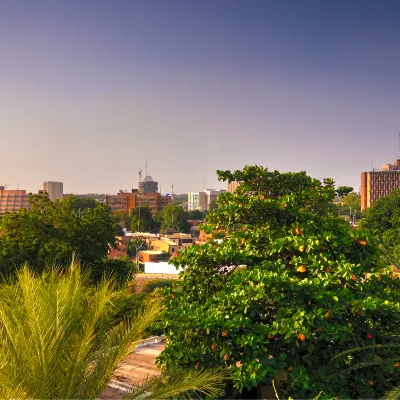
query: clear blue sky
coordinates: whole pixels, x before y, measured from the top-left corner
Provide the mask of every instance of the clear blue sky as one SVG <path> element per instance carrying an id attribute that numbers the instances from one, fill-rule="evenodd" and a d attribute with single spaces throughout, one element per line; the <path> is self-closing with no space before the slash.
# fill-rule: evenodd
<path id="1" fill-rule="evenodd" d="M 173 183 L 176 193 L 203 190 L 203 181 L 206 187 L 224 187 L 216 178 L 215 170 L 240 168 L 247 164 L 257 164 L 284 171 L 306 170 L 312 176 L 334 178 L 338 184 L 352 185 L 358 190 L 361 171 L 393 161 L 399 154 L 398 135 L 400 128 L 400 1 L 280 0 L 67 0 L 63 1 L 1 0 L 0 5 L 0 181 L 35 192 L 44 180 L 62 180 L 66 192 L 94 192 L 111 193 L 137 185 L 139 171 L 148 159 L 150 176 L 162 183 L 164 193 Z"/>

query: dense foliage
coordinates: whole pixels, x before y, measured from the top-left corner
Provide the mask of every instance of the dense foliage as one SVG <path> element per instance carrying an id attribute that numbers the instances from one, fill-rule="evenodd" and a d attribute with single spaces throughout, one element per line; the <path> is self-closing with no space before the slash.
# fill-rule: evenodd
<path id="1" fill-rule="evenodd" d="M 385 331 L 396 331 L 400 323 L 399 281 L 393 278 L 391 269 L 382 264 L 379 251 L 367 231 L 351 229 L 347 221 L 336 217 L 336 210 L 331 204 L 335 196 L 334 182 L 329 178 L 322 183 L 302 173 L 287 173 L 271 172 L 256 166 L 234 172 L 218 171 L 219 179 L 243 182 L 234 193 L 224 193 L 218 197 L 218 208 L 207 215 L 206 233 L 225 233 L 223 242 L 210 241 L 203 246 L 193 246 L 172 260 L 174 265 L 186 265 L 181 284 L 170 293 L 165 320 L 167 346 L 159 360 L 160 364 L 197 367 L 224 366 L 230 369 L 234 385 L 240 390 L 257 387 L 262 393 L 274 379 L 283 397 L 309 398 L 321 391 L 328 397 L 378 398 L 400 379 L 400 368 L 396 368 L 390 360 L 380 364 L 353 370 L 354 366 L 367 365 L 374 356 L 374 349 L 359 353 L 337 355 L 351 348 L 388 343 Z"/>
<path id="2" fill-rule="evenodd" d="M 30 199 L 31 209 L 7 214 L 0 219 L 0 274 L 5 275 L 28 262 L 33 270 L 39 271 L 43 269 L 46 264 L 59 263 L 66 263 L 70 261 L 72 253 L 85 265 L 99 267 L 107 253 L 110 245 L 115 244 L 114 225 L 107 207 L 102 204 L 97 204 L 95 208 L 88 208 L 80 212 L 76 211 L 75 198 L 70 196 L 54 202 L 50 201 L 47 196 L 32 196 Z"/>
<path id="3" fill-rule="evenodd" d="M 162 232 L 169 228 L 175 229 L 179 232 L 187 233 L 190 232 L 190 224 L 187 222 L 189 214 L 180 206 L 175 204 L 171 204 L 163 208 L 160 217 L 161 224 L 160 229 L 161 233 Z"/>
<path id="4" fill-rule="evenodd" d="M 157 221 L 153 218 L 152 213 L 150 208 L 146 206 L 147 207 L 138 207 L 131 210 L 131 214 L 130 227 L 132 231 L 143 232 L 151 232 L 158 231 L 158 226 Z"/>
<path id="5" fill-rule="evenodd" d="M 363 227 L 367 228 L 373 231 L 379 240 L 395 258 L 398 264 L 400 261 L 400 189 L 398 189 L 383 197 L 373 204 L 373 206 L 367 209 L 366 216 L 362 222 Z"/>

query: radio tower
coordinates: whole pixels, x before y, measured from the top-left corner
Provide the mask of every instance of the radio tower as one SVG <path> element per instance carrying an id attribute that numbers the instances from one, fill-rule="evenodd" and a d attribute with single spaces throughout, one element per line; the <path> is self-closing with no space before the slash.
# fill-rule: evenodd
<path id="1" fill-rule="evenodd" d="M 174 192 L 173 193 L 174 185 L 171 185 L 172 192 L 171 193 L 171 200 L 173 200 L 173 196 Z"/>

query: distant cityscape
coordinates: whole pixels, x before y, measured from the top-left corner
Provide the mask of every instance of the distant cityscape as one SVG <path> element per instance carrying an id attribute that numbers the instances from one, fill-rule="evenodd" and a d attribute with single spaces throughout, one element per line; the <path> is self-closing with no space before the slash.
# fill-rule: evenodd
<path id="1" fill-rule="evenodd" d="M 124 212 L 129 215 L 132 209 L 139 207 L 149 207 L 153 217 L 165 207 L 174 201 L 174 197 L 179 198 L 179 202 L 182 207 L 190 211 L 207 211 L 220 194 L 226 192 L 234 192 L 238 186 L 238 182 L 228 182 L 225 189 L 206 188 L 201 191 L 184 194 L 174 195 L 174 193 L 162 195 L 159 190 L 159 185 L 149 174 L 142 180 L 140 170 L 138 188 L 128 191 L 121 190 L 114 195 L 106 194 L 90 194 L 76 195 L 81 198 L 91 198 L 104 203 L 114 212 Z M 361 184 L 360 188 L 361 202 L 361 212 L 373 205 L 376 201 L 390 193 L 394 190 L 400 188 L 400 158 L 394 162 L 382 165 L 380 169 L 375 168 L 371 171 L 361 172 Z M 8 189 L 9 185 L 3 183 L 0 187 L 0 215 L 6 213 L 29 208 L 29 198 L 32 194 L 23 189 Z M 42 189 L 38 191 L 38 195 L 47 194 L 51 201 L 55 201 L 73 193 L 63 194 L 63 182 L 51 181 L 44 181 Z"/>

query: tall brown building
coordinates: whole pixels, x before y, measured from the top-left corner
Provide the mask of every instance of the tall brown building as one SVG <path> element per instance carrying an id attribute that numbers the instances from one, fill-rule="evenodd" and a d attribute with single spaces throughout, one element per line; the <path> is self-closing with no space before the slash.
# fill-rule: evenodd
<path id="1" fill-rule="evenodd" d="M 131 210 L 137 207 L 144 207 L 146 206 L 150 208 L 153 215 L 154 216 L 160 211 L 167 205 L 171 203 L 171 196 L 163 196 L 159 193 L 139 193 L 137 189 L 133 189 L 132 192 L 125 192 L 121 191 L 115 195 L 110 195 L 106 196 L 106 205 L 110 207 L 112 211 L 123 211 L 130 215 Z"/>
<path id="2" fill-rule="evenodd" d="M 4 186 L 0 186 L 0 214 L 4 214 L 9 212 L 13 212 L 17 211 L 21 209 L 29 209 L 29 196 L 26 192 L 26 190 L 5 190 Z"/>
<path id="3" fill-rule="evenodd" d="M 400 188 L 400 159 L 395 162 L 396 163 L 382 165 L 380 171 L 362 172 L 361 175 L 361 210 L 364 210 L 372 206 L 376 201 L 392 192 L 394 190 Z"/>

